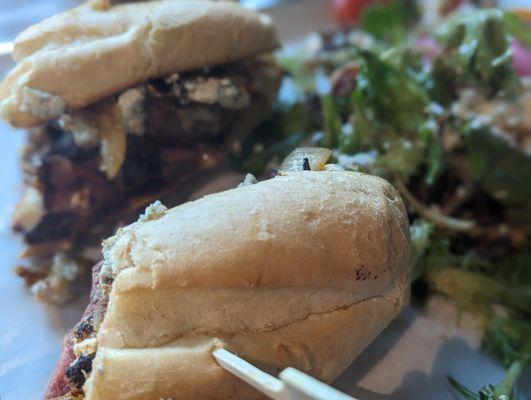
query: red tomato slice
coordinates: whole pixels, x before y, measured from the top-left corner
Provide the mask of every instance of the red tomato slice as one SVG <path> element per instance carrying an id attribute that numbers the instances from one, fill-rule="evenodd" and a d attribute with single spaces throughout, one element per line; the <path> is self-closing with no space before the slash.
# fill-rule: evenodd
<path id="1" fill-rule="evenodd" d="M 342 24 L 348 24 L 358 22 L 364 8 L 375 0 L 333 0 L 332 5 L 332 9 L 334 17 Z"/>

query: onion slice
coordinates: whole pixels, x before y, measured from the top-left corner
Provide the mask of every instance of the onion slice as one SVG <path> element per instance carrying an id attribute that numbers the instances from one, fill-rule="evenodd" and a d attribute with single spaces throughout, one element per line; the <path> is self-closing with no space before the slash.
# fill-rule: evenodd
<path id="1" fill-rule="evenodd" d="M 125 160 L 126 148 L 126 133 L 121 110 L 117 102 L 113 99 L 107 99 L 71 113 L 67 118 L 63 117 L 63 120 L 67 122 L 66 128 L 74 133 L 74 138 L 78 145 L 97 143 L 101 143 L 100 155 L 101 153 L 100 170 L 104 172 L 109 180 L 113 179 L 117 175 Z"/>
<path id="2" fill-rule="evenodd" d="M 102 113 L 98 122 L 98 129 L 100 133 L 101 141 L 101 162 L 100 169 L 105 172 L 108 179 L 110 180 L 115 177 L 118 173 L 125 160 L 126 146 L 126 134 L 121 111 L 116 102 L 113 102 L 106 112 Z"/>
<path id="3" fill-rule="evenodd" d="M 300 147 L 292 151 L 286 158 L 281 165 L 279 172 L 280 173 L 307 170 L 316 171 L 323 171 L 327 162 L 332 155 L 332 151 L 326 148 L 310 147 Z"/>

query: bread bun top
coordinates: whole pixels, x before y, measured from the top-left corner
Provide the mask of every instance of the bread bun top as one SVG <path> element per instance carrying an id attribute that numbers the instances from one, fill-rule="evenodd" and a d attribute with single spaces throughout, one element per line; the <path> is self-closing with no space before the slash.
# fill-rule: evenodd
<path id="1" fill-rule="evenodd" d="M 168 210 L 153 211 L 141 221 L 124 228 L 104 244 L 104 270 L 112 269 L 114 280 L 108 311 L 98 338 L 102 345 L 113 347 L 147 347 L 160 346 L 171 337 L 180 337 L 191 332 L 223 332 L 231 334 L 245 330 L 259 331 L 271 329 L 312 314 L 328 312 L 379 296 L 405 301 L 410 278 L 408 221 L 404 206 L 396 190 L 383 179 L 354 172 L 326 171 L 302 171 L 288 173 L 263 182 L 207 196 L 199 200 Z"/>
<path id="2" fill-rule="evenodd" d="M 77 8 L 54 16 L 27 29 L 16 38 L 13 55 L 18 64 L 8 75 L 0 86 L 0 116 L 12 125 L 24 127 L 34 126 L 56 118 L 66 110 L 81 108 L 143 81 L 183 71 L 235 61 L 275 49 L 279 44 L 271 19 L 267 16 L 253 12 L 231 2 L 215 2 L 203 0 L 155 1 L 111 6 L 107 0 L 93 0 Z"/>

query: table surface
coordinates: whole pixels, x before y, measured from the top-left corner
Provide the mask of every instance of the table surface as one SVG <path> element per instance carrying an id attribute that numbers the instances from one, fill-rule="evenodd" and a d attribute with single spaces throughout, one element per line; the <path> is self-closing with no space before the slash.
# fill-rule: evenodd
<path id="1" fill-rule="evenodd" d="M 454 398 L 445 375 L 450 375 L 472 388 L 478 388 L 486 383 L 497 382 L 503 377 L 503 369 L 487 356 L 478 352 L 479 336 L 473 320 L 466 315 L 459 318 L 454 306 L 441 298 L 432 298 L 423 311 L 408 308 L 382 333 L 335 383 L 336 387 L 362 400 L 428 398 L 436 400 Z M 86 293 L 60 309 L 44 305 L 33 299 L 21 280 L 12 274 L 11 270 L 16 264 L 21 245 L 10 229 L 11 213 L 21 191 L 21 178 L 19 166 L 19 152 L 24 140 L 24 134 L 0 122 L 0 179 L 2 191 L 0 198 L 0 252 L 2 256 L 0 263 L 0 400 L 40 399 L 58 358 L 63 335 L 80 317 L 89 297 Z M 330 27 L 324 1 L 311 0 L 269 11 L 279 27 L 280 34 L 284 42 L 300 39 L 313 30 Z M 36 0 L 0 0 L 0 41 L 11 40 L 23 27 L 76 3 L 71 0 L 40 1 Z M 197 192 L 195 196 L 232 187 L 241 179 L 240 175 L 226 171 L 210 175 L 210 181 Z M 521 379 L 527 382 L 521 386 L 522 398 L 531 398 L 531 379 Z M 13 65 L 9 59 L 0 57 L 0 78 Z"/>

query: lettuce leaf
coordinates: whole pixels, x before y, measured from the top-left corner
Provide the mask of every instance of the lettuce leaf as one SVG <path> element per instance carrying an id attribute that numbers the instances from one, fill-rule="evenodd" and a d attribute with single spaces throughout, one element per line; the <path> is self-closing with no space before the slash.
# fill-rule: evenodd
<path id="1" fill-rule="evenodd" d="M 521 42 L 527 46 L 531 46 L 531 29 L 527 23 L 515 13 L 507 10 L 503 11 L 503 18 L 505 27 L 510 34 Z"/>

